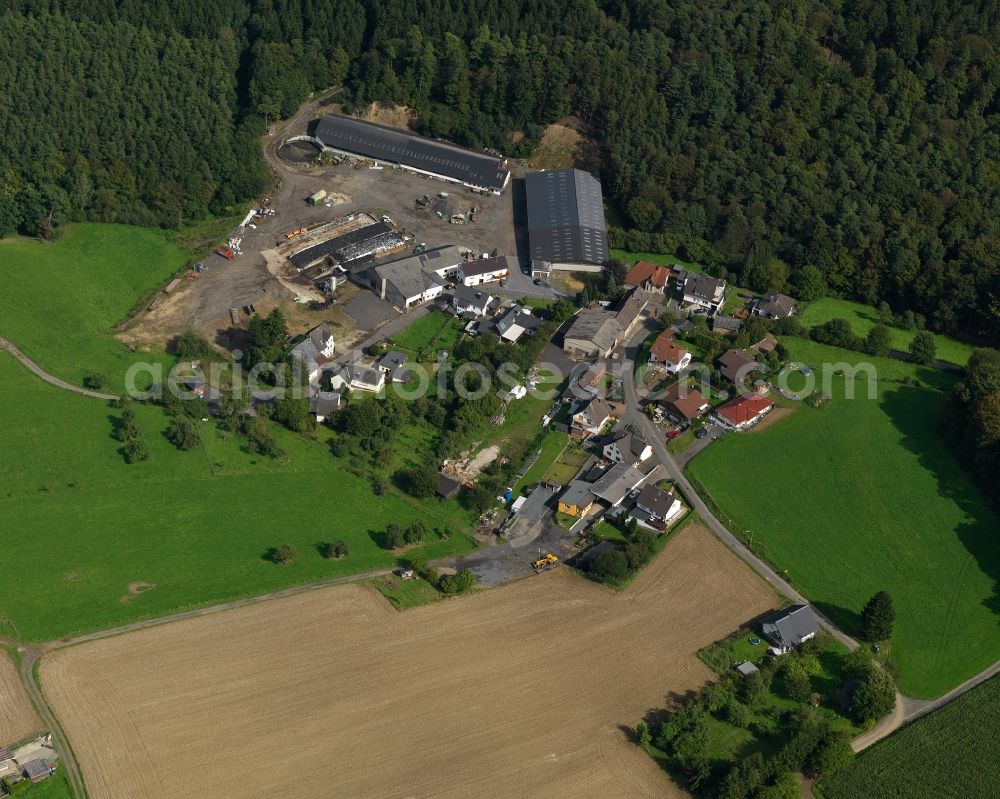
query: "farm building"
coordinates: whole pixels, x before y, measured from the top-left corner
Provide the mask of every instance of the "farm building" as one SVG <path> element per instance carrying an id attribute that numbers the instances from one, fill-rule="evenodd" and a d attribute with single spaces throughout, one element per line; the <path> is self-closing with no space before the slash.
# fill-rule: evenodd
<path id="1" fill-rule="evenodd" d="M 563 348 L 568 354 L 578 357 L 608 357 L 614 349 L 623 334 L 621 326 L 613 313 L 601 308 L 585 309 L 578 314 L 565 334 Z"/>
<path id="2" fill-rule="evenodd" d="M 499 195 L 509 185 L 510 173 L 502 159 L 361 120 L 328 113 L 321 119 L 315 129 L 315 136 L 327 150 L 395 165 L 410 171 Z"/>
<path id="3" fill-rule="evenodd" d="M 442 293 L 445 285 L 446 275 L 455 271 L 463 261 L 459 247 L 447 246 L 376 265 L 370 265 L 362 272 L 356 274 L 355 279 L 367 286 L 381 298 L 385 299 L 400 308 L 407 308 L 436 298 Z"/>
<path id="4" fill-rule="evenodd" d="M 574 169 L 529 172 L 525 179 L 530 257 L 534 261 L 547 261 L 552 268 L 579 271 L 599 271 L 608 257 L 608 248 L 601 185 L 598 179 L 586 172 Z"/>

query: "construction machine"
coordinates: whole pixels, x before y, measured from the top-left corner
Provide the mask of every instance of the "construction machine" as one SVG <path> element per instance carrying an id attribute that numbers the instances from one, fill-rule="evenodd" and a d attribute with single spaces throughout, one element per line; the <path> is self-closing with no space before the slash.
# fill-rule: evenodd
<path id="1" fill-rule="evenodd" d="M 539 572 L 553 568 L 559 561 L 558 557 L 551 553 L 547 553 L 531 563 L 536 572 Z"/>

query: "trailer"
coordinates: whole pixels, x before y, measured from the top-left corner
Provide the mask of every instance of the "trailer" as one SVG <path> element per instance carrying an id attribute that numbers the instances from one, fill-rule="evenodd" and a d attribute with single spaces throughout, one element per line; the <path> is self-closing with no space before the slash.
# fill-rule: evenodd
<path id="1" fill-rule="evenodd" d="M 307 200 L 307 204 L 314 206 L 320 203 L 327 195 L 326 189 L 320 189 L 320 190 L 309 196 Z"/>
<path id="2" fill-rule="evenodd" d="M 234 250 L 228 247 L 221 246 L 216 248 L 214 252 L 219 255 L 231 261 L 235 256 Z"/>

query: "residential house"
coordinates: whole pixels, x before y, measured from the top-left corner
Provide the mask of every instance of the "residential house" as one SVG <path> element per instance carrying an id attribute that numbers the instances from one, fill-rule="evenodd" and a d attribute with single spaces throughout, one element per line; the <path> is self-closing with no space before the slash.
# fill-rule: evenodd
<path id="1" fill-rule="evenodd" d="M 756 300 L 751 303 L 751 311 L 758 315 L 773 319 L 785 318 L 798 313 L 796 301 L 787 295 L 775 292 L 771 292 Z"/>
<path id="2" fill-rule="evenodd" d="M 310 382 L 314 381 L 319 377 L 323 366 L 331 361 L 334 355 L 335 343 L 333 335 L 328 326 L 324 323 L 313 328 L 306 335 L 304 339 L 293 347 L 290 354 L 292 359 L 302 364 Z"/>
<path id="3" fill-rule="evenodd" d="M 542 325 L 542 320 L 532 315 L 530 308 L 515 305 L 500 319 L 495 324 L 494 331 L 502 340 L 512 343 L 516 342 L 525 332 L 532 334 Z"/>
<path id="4" fill-rule="evenodd" d="M 724 425 L 736 430 L 744 430 L 753 426 L 773 408 L 773 403 L 769 400 L 756 394 L 746 394 L 728 402 L 716 409 L 716 416 Z"/>
<path id="5" fill-rule="evenodd" d="M 761 628 L 762 635 L 780 652 L 787 652 L 814 637 L 819 632 L 819 624 L 814 612 L 809 605 L 795 604 L 771 614 L 762 621 Z"/>
<path id="6" fill-rule="evenodd" d="M 677 383 L 667 388 L 659 400 L 660 405 L 668 417 L 679 424 L 688 424 L 699 418 L 709 410 L 710 406 L 701 393 L 696 389 Z"/>
<path id="7" fill-rule="evenodd" d="M 600 386 L 602 380 L 607 373 L 606 367 L 603 361 L 598 361 L 589 365 L 580 375 L 575 382 L 576 392 L 571 388 L 568 394 L 572 397 L 584 398 L 588 395 L 596 395 L 601 393 Z"/>
<path id="8" fill-rule="evenodd" d="M 605 399 L 596 396 L 588 400 L 584 401 L 572 415 L 571 420 L 570 434 L 579 438 L 587 438 L 592 435 L 596 435 L 605 427 L 612 417 L 612 410 L 610 405 Z"/>
<path id="9" fill-rule="evenodd" d="M 639 437 L 622 430 L 612 433 L 607 443 L 603 446 L 602 453 L 604 457 L 615 463 L 627 462 L 633 465 L 637 465 L 651 457 L 652 449 L 648 443 Z"/>
<path id="10" fill-rule="evenodd" d="M 331 374 L 330 380 L 331 390 L 336 391 L 348 386 L 349 388 L 377 393 L 383 390 L 385 385 L 386 373 L 378 369 L 362 364 L 355 364 L 342 367 Z"/>
<path id="11" fill-rule="evenodd" d="M 461 265 L 458 272 L 458 279 L 461 284 L 467 287 L 475 286 L 508 277 L 510 266 L 507 256 L 496 256 L 466 262 Z"/>
<path id="12" fill-rule="evenodd" d="M 565 334 L 563 348 L 567 354 L 577 357 L 600 358 L 609 357 L 623 335 L 623 330 L 614 313 L 601 308 L 583 309 L 576 317 Z"/>
<path id="13" fill-rule="evenodd" d="M 592 492 L 597 498 L 606 502 L 612 507 L 616 507 L 622 503 L 626 497 L 646 479 L 646 475 L 633 465 L 623 461 L 612 466 L 593 484 Z"/>
<path id="14" fill-rule="evenodd" d="M 625 277 L 624 281 L 625 285 L 636 287 L 648 292 L 663 294 L 669 282 L 670 272 L 666 267 L 643 261 L 638 261 Z"/>
<path id="15" fill-rule="evenodd" d="M 673 331 L 665 330 L 656 338 L 650 350 L 650 362 L 662 365 L 668 372 L 676 373 L 690 365 L 692 358 L 691 353 L 673 342 Z"/>
<path id="16" fill-rule="evenodd" d="M 341 392 L 323 392 L 320 394 L 310 397 L 310 411 L 315 417 L 316 423 L 322 423 L 344 407 Z"/>
<path id="17" fill-rule="evenodd" d="M 573 480 L 558 499 L 558 512 L 577 518 L 585 516 L 591 509 L 596 499 L 591 490 L 593 485 L 582 480 Z"/>
<path id="18" fill-rule="evenodd" d="M 406 382 L 410 377 L 410 372 L 404 365 L 407 360 L 407 355 L 398 351 L 388 351 L 373 364 L 375 368 L 384 373 L 391 382 Z"/>
<path id="19" fill-rule="evenodd" d="M 458 315 L 468 314 L 477 317 L 484 316 L 488 313 L 489 309 L 495 298 L 487 293 L 464 285 L 459 285 L 453 291 L 453 307 Z"/>
<path id="20" fill-rule="evenodd" d="M 739 332 L 742 325 L 742 321 L 734 317 L 717 314 L 712 319 L 712 327 L 713 331 L 725 335 L 734 335 Z"/>
<path id="21" fill-rule="evenodd" d="M 724 303 L 726 285 L 726 281 L 699 274 L 686 273 L 683 279 L 683 283 L 680 293 L 681 300 L 684 305 L 703 309 L 710 314 L 716 313 Z"/>
<path id="22" fill-rule="evenodd" d="M 635 505 L 630 512 L 629 519 L 634 518 L 641 525 L 656 530 L 663 530 L 682 512 L 682 504 L 673 493 L 664 490 L 655 485 L 646 485 L 640 491 L 635 501 Z"/>
<path id="23" fill-rule="evenodd" d="M 720 368 L 720 372 L 724 378 L 735 385 L 746 379 L 754 371 L 761 371 L 761 365 L 740 350 L 730 349 L 716 360 Z"/>

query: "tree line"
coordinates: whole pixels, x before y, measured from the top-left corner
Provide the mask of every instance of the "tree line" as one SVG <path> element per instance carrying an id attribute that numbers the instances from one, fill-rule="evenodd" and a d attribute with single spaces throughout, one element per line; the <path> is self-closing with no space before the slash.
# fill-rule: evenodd
<path id="1" fill-rule="evenodd" d="M 676 252 L 761 288 L 794 289 L 819 277 L 827 291 L 924 315 L 931 330 L 1000 336 L 1000 187 L 994 156 L 1000 149 L 1000 21 L 990 0 L 892 2 L 856 0 L 825 6 L 801 0 L 707 4 L 691 0 L 621 0 L 617 2 L 474 0 L 465 3 L 337 0 L 185 0 L 142 3 L 122 0 L 0 0 L 0 92 L 10 124 L 0 168 L 0 232 L 40 233 L 61 220 L 83 218 L 175 226 L 194 216 L 220 212 L 261 189 L 265 181 L 257 137 L 266 122 L 291 113 L 310 90 L 343 82 L 348 108 L 376 100 L 410 105 L 421 132 L 518 156 L 530 154 L 544 126 L 574 112 L 602 146 L 604 190 L 620 224 L 611 239 L 635 249 Z"/>

